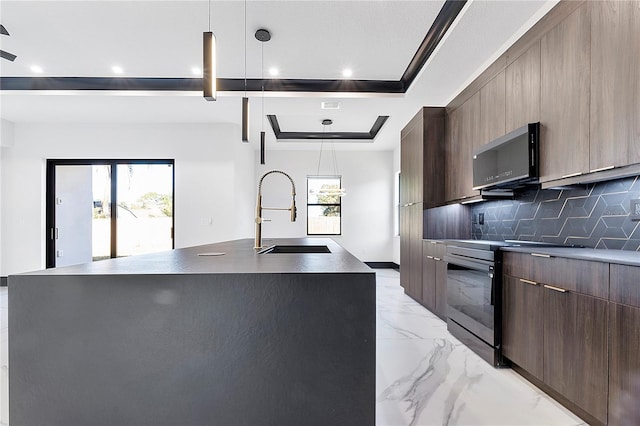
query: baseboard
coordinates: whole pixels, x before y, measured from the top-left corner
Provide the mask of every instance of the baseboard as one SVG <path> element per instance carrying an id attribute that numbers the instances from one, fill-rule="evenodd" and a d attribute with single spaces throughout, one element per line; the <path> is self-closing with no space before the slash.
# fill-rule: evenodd
<path id="1" fill-rule="evenodd" d="M 510 365 L 512 369 L 534 385 L 550 396 L 559 403 L 579 417 L 586 421 L 589 425 L 596 426 L 604 426 L 603 423 L 566 398 L 561 394 L 550 387 L 514 363 L 510 362 Z"/>
<path id="2" fill-rule="evenodd" d="M 2 277 L 0 277 L 0 287 L 4 287 L 8 285 L 8 277 L 4 276 Z"/>
<path id="3" fill-rule="evenodd" d="M 392 269 L 399 270 L 399 265 L 393 262 L 364 262 L 366 265 L 373 269 Z"/>

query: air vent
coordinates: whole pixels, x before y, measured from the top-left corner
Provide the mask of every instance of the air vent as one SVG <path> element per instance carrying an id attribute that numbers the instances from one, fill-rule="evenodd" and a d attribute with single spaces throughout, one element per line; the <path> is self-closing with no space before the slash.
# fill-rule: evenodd
<path id="1" fill-rule="evenodd" d="M 331 110 L 335 110 L 340 109 L 340 102 L 338 101 L 328 101 L 326 102 L 321 102 L 321 108 L 324 109 Z"/>

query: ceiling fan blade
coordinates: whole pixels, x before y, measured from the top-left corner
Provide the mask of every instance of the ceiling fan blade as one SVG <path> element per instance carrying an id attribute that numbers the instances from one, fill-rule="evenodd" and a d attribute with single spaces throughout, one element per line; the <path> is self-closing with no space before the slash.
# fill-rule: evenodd
<path id="1" fill-rule="evenodd" d="M 1 50 L 0 51 L 0 57 L 2 58 L 13 62 L 16 58 L 17 56 L 5 51 Z"/>
<path id="2" fill-rule="evenodd" d="M 10 35 L 9 33 L 4 26 L 0 24 L 0 34 L 9 36 Z"/>

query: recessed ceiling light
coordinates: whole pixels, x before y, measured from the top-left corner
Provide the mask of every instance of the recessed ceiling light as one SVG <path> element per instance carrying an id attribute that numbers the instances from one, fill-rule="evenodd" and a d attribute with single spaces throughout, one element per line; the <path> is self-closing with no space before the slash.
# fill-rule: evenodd
<path id="1" fill-rule="evenodd" d="M 39 65 L 34 65 L 30 67 L 30 70 L 34 73 L 40 74 L 44 72 L 43 71 L 42 67 L 38 66 Z"/>
<path id="2" fill-rule="evenodd" d="M 343 77 L 347 77 L 348 78 L 352 76 L 353 74 L 352 70 L 350 69 L 344 69 L 342 72 Z"/>
<path id="3" fill-rule="evenodd" d="M 324 109 L 330 109 L 335 110 L 340 109 L 340 102 L 338 101 L 324 101 L 322 102 L 321 103 L 321 108 Z"/>
<path id="4" fill-rule="evenodd" d="M 277 76 L 279 74 L 279 70 L 277 68 L 273 67 L 272 66 L 269 70 L 269 74 L 272 76 Z"/>
<path id="5" fill-rule="evenodd" d="M 124 71 L 122 67 L 120 66 L 114 65 L 116 66 L 112 66 L 112 72 L 116 74 L 123 74 Z"/>
<path id="6" fill-rule="evenodd" d="M 202 75 L 202 71 L 201 68 L 197 67 L 192 67 L 191 70 L 192 74 L 195 75 Z"/>

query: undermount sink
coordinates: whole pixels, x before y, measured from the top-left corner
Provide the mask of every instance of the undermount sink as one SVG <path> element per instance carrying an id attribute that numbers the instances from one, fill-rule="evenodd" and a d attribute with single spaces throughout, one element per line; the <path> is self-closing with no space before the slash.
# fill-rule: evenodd
<path id="1" fill-rule="evenodd" d="M 257 254 L 281 254 L 304 253 L 332 253 L 326 245 L 274 245 L 261 249 Z"/>

